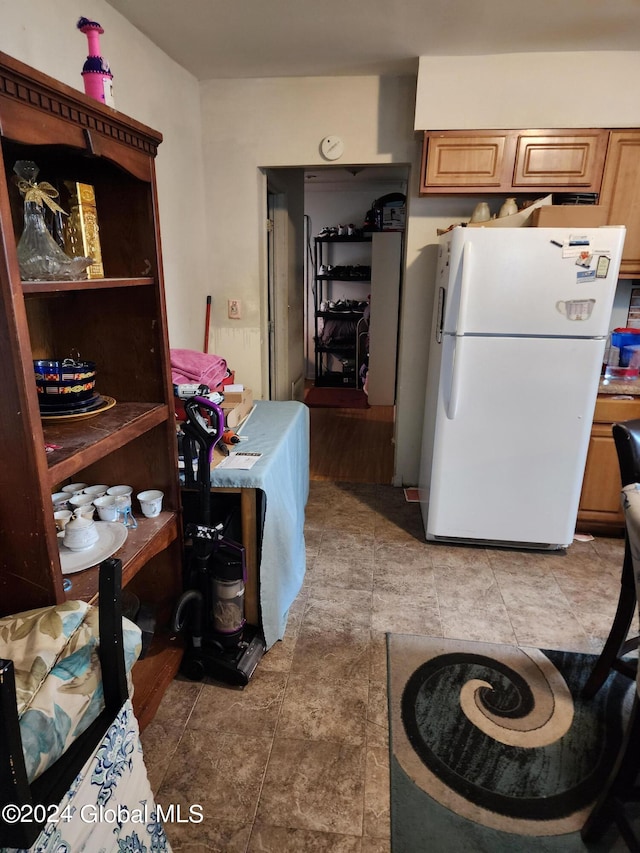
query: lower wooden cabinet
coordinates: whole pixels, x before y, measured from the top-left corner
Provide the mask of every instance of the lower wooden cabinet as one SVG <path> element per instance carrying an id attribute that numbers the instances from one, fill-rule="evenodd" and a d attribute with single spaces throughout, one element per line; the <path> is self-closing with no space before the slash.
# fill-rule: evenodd
<path id="1" fill-rule="evenodd" d="M 632 399 L 621 399 L 606 395 L 600 395 L 597 400 L 582 488 L 577 521 L 578 532 L 601 533 L 622 533 L 624 529 L 624 517 L 620 504 L 621 482 L 617 454 L 612 433 L 612 424 L 640 417 L 640 397 Z"/>

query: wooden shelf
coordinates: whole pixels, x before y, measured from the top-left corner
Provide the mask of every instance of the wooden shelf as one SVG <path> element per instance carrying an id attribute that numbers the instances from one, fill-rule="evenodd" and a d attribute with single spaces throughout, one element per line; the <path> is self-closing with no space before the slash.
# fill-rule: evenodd
<path id="1" fill-rule="evenodd" d="M 148 286 L 154 283 L 153 278 L 145 277 L 137 278 L 107 278 L 73 281 L 21 281 L 22 287 L 25 296 L 80 291 L 114 288 Z"/>
<path id="2" fill-rule="evenodd" d="M 126 586 L 143 566 L 153 557 L 167 547 L 178 535 L 178 517 L 176 513 L 162 512 L 159 516 L 153 519 L 137 518 L 138 525 L 137 529 L 129 529 L 127 539 L 115 555 L 122 560 L 122 586 Z M 98 565 L 89 569 L 66 576 L 71 582 L 71 589 L 65 594 L 68 600 L 80 599 L 92 602 L 96 600 L 98 589 Z"/>
<path id="3" fill-rule="evenodd" d="M 44 422 L 44 434 L 46 443 L 57 445 L 59 449 L 47 454 L 51 490 L 58 483 L 124 445 L 167 420 L 169 414 L 168 405 L 137 403 L 120 403 L 97 417 L 64 423 Z"/>

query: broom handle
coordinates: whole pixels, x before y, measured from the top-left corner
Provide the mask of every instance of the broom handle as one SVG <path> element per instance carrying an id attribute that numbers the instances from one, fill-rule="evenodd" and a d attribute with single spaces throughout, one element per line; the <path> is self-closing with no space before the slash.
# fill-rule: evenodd
<path id="1" fill-rule="evenodd" d="M 209 294 L 207 297 L 206 306 L 205 329 L 204 338 L 203 353 L 208 354 L 209 334 L 210 319 L 211 307 L 211 297 Z"/>

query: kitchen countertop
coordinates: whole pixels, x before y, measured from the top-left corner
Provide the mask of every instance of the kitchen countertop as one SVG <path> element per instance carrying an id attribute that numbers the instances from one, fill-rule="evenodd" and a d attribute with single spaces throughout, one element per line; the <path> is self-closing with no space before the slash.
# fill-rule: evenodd
<path id="1" fill-rule="evenodd" d="M 640 396 L 640 378 L 632 380 L 606 380 L 601 378 L 598 391 L 599 394 L 611 395 Z"/>

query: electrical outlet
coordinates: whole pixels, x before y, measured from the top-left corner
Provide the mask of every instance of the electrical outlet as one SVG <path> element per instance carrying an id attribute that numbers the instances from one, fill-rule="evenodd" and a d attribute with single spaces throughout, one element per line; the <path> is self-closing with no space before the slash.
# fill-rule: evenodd
<path id="1" fill-rule="evenodd" d="M 229 299 L 228 302 L 228 317 L 231 319 L 241 319 L 241 301 L 238 299 Z"/>

